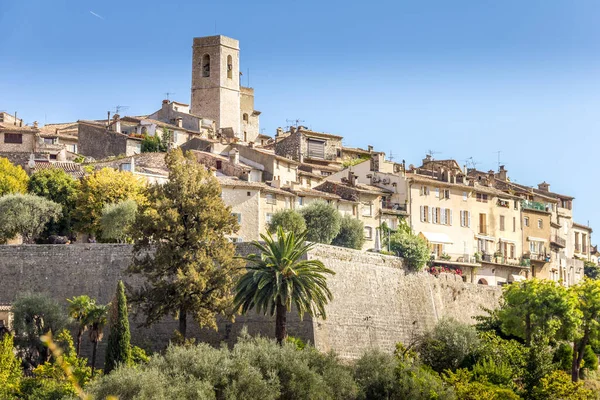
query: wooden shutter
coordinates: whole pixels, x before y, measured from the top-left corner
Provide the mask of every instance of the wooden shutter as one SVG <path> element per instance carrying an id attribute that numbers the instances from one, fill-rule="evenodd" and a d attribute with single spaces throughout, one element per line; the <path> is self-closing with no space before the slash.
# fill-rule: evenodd
<path id="1" fill-rule="evenodd" d="M 467 211 L 468 218 L 468 222 L 467 227 L 471 227 L 471 215 L 470 211 Z"/>
<path id="2" fill-rule="evenodd" d="M 446 212 L 448 220 L 448 225 L 452 225 L 453 221 L 452 220 L 452 211 L 451 209 L 447 209 L 447 212 Z"/>
<path id="3" fill-rule="evenodd" d="M 427 218 L 427 222 L 431 222 L 432 220 L 432 209 L 429 207 L 427 207 L 427 213 L 428 211 Z"/>
<path id="4" fill-rule="evenodd" d="M 308 139 L 307 143 L 308 147 L 308 156 L 314 158 L 325 158 L 324 155 L 324 144 L 326 144 L 322 141 L 312 139 Z"/>

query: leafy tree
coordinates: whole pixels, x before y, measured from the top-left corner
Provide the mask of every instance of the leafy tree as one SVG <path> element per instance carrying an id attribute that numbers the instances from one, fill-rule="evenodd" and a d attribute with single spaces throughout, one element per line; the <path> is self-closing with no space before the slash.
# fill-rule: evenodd
<path id="1" fill-rule="evenodd" d="M 600 335 L 600 281 L 587 278 L 579 284 L 571 288 L 571 292 L 576 296 L 577 308 L 581 316 L 581 324 L 575 332 L 573 347 L 573 355 L 571 371 L 571 375 L 574 382 L 577 382 L 580 376 L 580 370 L 585 351 L 591 341 L 597 339 Z"/>
<path id="2" fill-rule="evenodd" d="M 533 279 L 508 285 L 503 292 L 501 305 L 498 316 L 502 324 L 502 330 L 507 334 L 515 335 L 525 340 L 525 344 L 530 348 L 534 334 L 543 337 L 553 337 L 557 340 L 566 339 L 571 337 L 577 325 L 580 314 L 576 308 L 576 298 L 563 287 L 556 282 Z"/>
<path id="3" fill-rule="evenodd" d="M 28 187 L 29 193 L 44 197 L 61 205 L 63 214 L 61 218 L 57 221 L 53 222 L 48 225 L 44 236 L 59 235 L 73 237 L 73 214 L 75 207 L 77 194 L 79 189 L 79 181 L 74 178 L 61 169 L 44 169 L 36 172 L 30 177 Z"/>
<path id="4" fill-rule="evenodd" d="M 364 236 L 364 225 L 362 221 L 350 215 L 344 215 L 340 221 L 340 229 L 338 235 L 332 240 L 332 245 L 361 250 L 365 241 Z"/>
<path id="5" fill-rule="evenodd" d="M 473 356 L 479 344 L 479 339 L 476 331 L 474 327 L 459 322 L 453 319 L 442 319 L 434 328 L 433 330 L 424 334 L 420 339 L 417 348 L 423 362 L 437 372 L 442 372 L 447 369 L 455 370 L 462 365 L 468 358 Z"/>
<path id="6" fill-rule="evenodd" d="M 106 324 L 108 307 L 104 305 L 93 304 L 90 309 L 87 316 L 89 335 L 89 340 L 93 343 L 92 364 L 92 368 L 91 375 L 94 376 L 96 361 L 97 348 L 98 344 L 103 338 L 103 330 Z"/>
<path id="7" fill-rule="evenodd" d="M 584 275 L 589 278 L 594 279 L 599 279 L 600 277 L 600 266 L 597 264 L 593 262 L 589 261 L 585 261 L 584 264 Z"/>
<path id="8" fill-rule="evenodd" d="M 13 336 L 10 334 L 0 335 L 0 398 L 9 398 L 16 393 L 19 387 L 22 376 L 20 361 L 14 353 L 13 342 Z"/>
<path id="9" fill-rule="evenodd" d="M 19 295 L 13 305 L 15 339 L 15 343 L 22 359 L 26 369 L 37 366 L 42 363 L 48 360 L 49 354 L 46 347 L 39 338 L 44 335 L 50 332 L 59 332 L 67 326 L 68 318 L 59 303 L 43 294 L 37 293 Z"/>
<path id="10" fill-rule="evenodd" d="M 172 135 L 171 131 L 165 130 L 161 136 L 157 134 L 153 135 L 144 135 L 141 145 L 141 152 L 167 152 L 169 145 L 169 141 Z"/>
<path id="11" fill-rule="evenodd" d="M 50 221 L 57 220 L 61 215 L 61 205 L 42 197 L 28 194 L 13 194 L 0 197 L 0 244 L 20 234 L 24 243 L 32 243 L 34 239 L 43 231 L 45 227 Z"/>
<path id="12" fill-rule="evenodd" d="M 114 204 L 108 204 L 103 207 L 100 225 L 102 238 L 106 240 L 115 240 L 121 243 L 129 241 L 131 237 L 129 231 L 135 220 L 137 212 L 137 203 L 131 199 L 127 199 Z"/>
<path id="13" fill-rule="evenodd" d="M 301 213 L 306 223 L 307 231 L 306 239 L 310 241 L 319 243 L 330 244 L 339 232 L 341 217 L 336 208 L 322 200 L 317 200 L 302 208 Z"/>
<path id="14" fill-rule="evenodd" d="M 515 377 L 521 377 L 526 366 L 528 350 L 523 344 L 515 340 L 503 338 L 492 331 L 479 332 L 479 345 L 475 353 L 475 357 L 478 362 L 483 362 L 485 361 L 492 362 L 497 365 L 506 364 L 511 370 L 511 375 Z"/>
<path id="15" fill-rule="evenodd" d="M 563 342 L 556 349 L 554 353 L 553 359 L 553 363 L 555 363 L 557 367 L 562 370 L 567 372 L 571 372 L 572 365 L 573 361 L 573 348 L 569 343 Z"/>
<path id="16" fill-rule="evenodd" d="M 464 400 L 517 400 L 522 399 L 515 392 L 507 388 L 488 383 L 485 379 L 481 380 L 472 372 L 466 369 L 460 369 L 455 372 L 448 370 L 442 375 L 445 382 L 453 387 L 456 393 L 457 399 Z"/>
<path id="17" fill-rule="evenodd" d="M 539 383 L 541 379 L 553 371 L 557 367 L 553 363 L 553 349 L 549 344 L 550 338 L 542 335 L 539 333 L 535 333 L 527 354 L 527 360 L 523 376 L 524 389 L 528 397 L 531 397 L 535 386 Z"/>
<path id="18" fill-rule="evenodd" d="M 404 259 L 406 265 L 410 270 L 417 271 L 422 269 L 430 258 L 430 252 L 427 243 L 421 238 L 415 235 L 400 231 L 391 236 L 390 241 L 390 250 L 392 251 Z"/>
<path id="19" fill-rule="evenodd" d="M 135 231 L 134 262 L 128 271 L 143 275 L 148 283 L 134 293 L 132 300 L 146 316 L 145 326 L 152 325 L 166 315 L 173 314 L 179 319 L 179 332 L 185 339 L 188 312 L 200 326 L 216 327 L 216 315 L 231 311 L 233 296 L 232 291 L 241 263 L 235 257 L 235 247 L 225 236 L 234 233 L 238 228 L 236 219 L 220 197 L 221 189 L 217 180 L 189 153 L 184 156 L 180 149 L 175 149 L 166 155 L 166 162 L 170 171 L 169 182 L 148 188 L 149 204 L 140 208 L 134 227 Z M 148 254 L 151 249 L 155 250 L 153 254 Z"/>
<path id="20" fill-rule="evenodd" d="M 334 275 L 334 272 L 326 268 L 320 260 L 303 260 L 302 257 L 313 247 L 315 243 L 305 243 L 306 233 L 297 236 L 292 232 L 286 232 L 279 226 L 276 241 L 271 234 L 261 235 L 264 245 L 255 240 L 252 245 L 261 253 L 250 255 L 244 259 L 249 263 L 246 268 L 247 272 L 240 278 L 236 288 L 235 305 L 240 308 L 243 315 L 255 307 L 257 312 L 276 316 L 276 330 L 275 335 L 278 343 L 282 344 L 287 336 L 286 322 L 287 314 L 294 304 L 301 317 L 306 313 L 326 318 L 325 304 L 332 299 L 332 295 L 327 286 L 326 274 Z"/>
<path id="21" fill-rule="evenodd" d="M 585 347 L 583 360 L 583 364 L 582 369 L 587 372 L 588 371 L 596 371 L 598 368 L 598 358 L 597 354 L 593 350 L 592 346 L 589 345 Z"/>
<path id="22" fill-rule="evenodd" d="M 127 303 L 123 281 L 119 281 L 116 293 L 115 298 L 111 303 L 111 307 L 109 319 L 110 334 L 109 332 L 104 368 L 104 373 L 108 374 L 120 364 L 125 365 L 129 365 L 132 360 L 132 356 L 130 340 L 131 337 L 129 327 Z"/>
<path id="23" fill-rule="evenodd" d="M 80 231 L 96 235 L 101 234 L 101 227 L 100 223 L 103 207 L 108 204 L 112 204 L 117 203 L 123 200 L 132 199 L 139 205 L 144 203 L 145 199 L 143 194 L 144 184 L 135 176 L 131 172 L 119 171 L 109 168 L 104 168 L 88 175 L 81 180 L 81 189 L 77 195 L 75 215 L 77 222 L 77 227 Z"/>
<path id="24" fill-rule="evenodd" d="M 532 400 L 560 399 L 565 400 L 587 400 L 592 398 L 592 393 L 588 390 L 584 388 L 582 383 L 578 382 L 572 382 L 568 374 L 563 371 L 557 370 L 541 378 L 539 382 L 534 388 L 531 397 Z"/>
<path id="25" fill-rule="evenodd" d="M 88 329 L 88 315 L 90 310 L 95 303 L 95 301 L 85 294 L 80 296 L 76 296 L 71 299 L 67 299 L 68 304 L 69 302 L 68 311 L 69 315 L 77 324 L 76 351 L 76 355 L 79 356 L 83 334 Z"/>
<path id="26" fill-rule="evenodd" d="M 284 231 L 290 232 L 290 231 L 295 233 L 295 235 L 299 235 L 306 230 L 306 225 L 304 219 L 301 214 L 294 210 L 291 209 L 281 210 L 273 214 L 271 221 L 268 225 L 268 232 L 275 233 L 279 227 L 283 227 Z"/>
<path id="27" fill-rule="evenodd" d="M 6 158 L 0 157 L 0 196 L 16 193 L 26 193 L 27 189 L 28 177 L 26 172 L 19 166 L 14 165 Z"/>

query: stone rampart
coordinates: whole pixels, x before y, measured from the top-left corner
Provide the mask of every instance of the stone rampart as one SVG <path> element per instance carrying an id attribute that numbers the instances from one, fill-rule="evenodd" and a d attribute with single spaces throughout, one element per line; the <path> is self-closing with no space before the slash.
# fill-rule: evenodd
<path id="1" fill-rule="evenodd" d="M 306 257 L 319 259 L 337 274 L 327 280 L 335 299 L 326 307 L 327 319 L 306 317 L 301 322 L 295 313 L 288 317 L 289 333 L 314 343 L 321 351 L 334 350 L 344 358 L 357 358 L 367 347 L 377 347 L 391 352 L 398 341 L 407 342 L 417 334 L 432 327 L 440 318 L 448 316 L 466 322 L 472 322 L 472 317 L 481 313 L 481 307 L 494 308 L 498 303 L 500 288 L 462 283 L 460 277 L 452 275 L 432 276 L 426 273 L 406 273 L 399 258 L 323 245 L 318 245 Z M 10 303 L 22 292 L 45 292 L 66 305 L 65 298 L 85 294 L 97 298 L 99 302 L 106 303 L 112 299 L 118 279 L 123 279 L 127 286 L 135 287 L 141 284 L 141 278 L 128 276 L 124 271 L 131 261 L 131 246 L 112 244 L 81 244 L 77 245 L 36 245 L 0 246 L 0 303 Z M 190 335 L 215 345 L 222 342 L 233 343 L 243 326 L 247 327 L 250 334 L 274 335 L 274 319 L 253 313 L 246 316 L 238 316 L 235 321 L 219 320 L 218 331 L 198 328 L 188 321 Z M 132 320 L 132 340 L 136 344 L 157 350 L 165 347 L 177 327 L 177 322 L 168 316 L 161 323 L 149 328 L 139 328 L 139 320 Z M 239 254 L 248 254 L 253 248 L 247 243 L 238 244 Z M 99 347 L 99 364 L 103 360 L 105 341 Z"/>

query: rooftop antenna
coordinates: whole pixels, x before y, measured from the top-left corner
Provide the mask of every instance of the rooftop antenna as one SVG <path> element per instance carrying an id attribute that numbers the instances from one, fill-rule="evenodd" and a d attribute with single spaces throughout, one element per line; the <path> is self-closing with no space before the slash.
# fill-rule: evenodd
<path id="1" fill-rule="evenodd" d="M 468 168 L 469 166 L 474 169 L 476 169 L 476 166 L 481 163 L 480 162 L 476 162 L 473 157 L 470 157 L 466 159 L 465 162 L 467 165 Z"/>
<path id="2" fill-rule="evenodd" d="M 171 92 L 166 92 L 164 93 L 165 95 L 167 100 L 169 100 L 170 95 L 173 95 L 177 93 Z"/>
<path id="3" fill-rule="evenodd" d="M 115 114 L 121 114 L 119 113 L 123 110 L 125 110 L 129 109 L 129 106 L 126 106 L 119 105 L 115 106 Z"/>
<path id="4" fill-rule="evenodd" d="M 292 126 L 298 127 L 299 123 L 303 123 L 305 122 L 304 120 L 296 119 L 286 119 L 286 122 L 289 123 L 294 124 L 289 126 L 291 127 Z"/>
<path id="5" fill-rule="evenodd" d="M 395 157 L 394 158 L 393 152 L 394 151 L 390 150 L 390 153 L 388 159 L 391 163 L 393 161 Z"/>
<path id="6" fill-rule="evenodd" d="M 429 151 L 428 149 L 427 155 L 429 155 L 433 160 L 433 156 L 436 154 L 441 154 L 441 152 L 434 151 L 430 149 Z"/>
<path id="7" fill-rule="evenodd" d="M 501 161 L 500 157 L 501 151 L 496 151 L 497 155 L 497 158 L 498 170 L 500 169 Z"/>
<path id="8" fill-rule="evenodd" d="M 250 75 L 249 68 L 247 68 L 247 86 L 250 87 Z"/>

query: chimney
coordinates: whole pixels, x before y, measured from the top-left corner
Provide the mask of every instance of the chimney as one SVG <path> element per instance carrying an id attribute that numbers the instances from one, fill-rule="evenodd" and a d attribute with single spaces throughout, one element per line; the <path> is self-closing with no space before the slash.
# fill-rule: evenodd
<path id="1" fill-rule="evenodd" d="M 15 113 L 14 117 L 15 119 L 14 124 L 16 127 L 17 123 L 17 113 L 15 110 Z"/>
<path id="2" fill-rule="evenodd" d="M 107 112 L 108 117 L 107 118 L 107 122 L 106 126 L 109 127 L 110 125 L 111 118 L 110 117 L 110 111 Z"/>
<path id="3" fill-rule="evenodd" d="M 279 126 L 276 130 L 276 135 L 274 136 L 278 137 L 282 135 L 283 133 L 283 129 L 280 127 Z"/>
<path id="4" fill-rule="evenodd" d="M 493 170 L 489 170 L 488 173 L 488 177 L 487 182 L 489 187 L 492 187 L 495 178 L 495 174 Z"/>
<path id="5" fill-rule="evenodd" d="M 19 127 L 22 127 L 23 125 L 23 121 L 21 120 L 23 119 L 19 120 Z"/>
<path id="6" fill-rule="evenodd" d="M 180 128 L 182 128 L 182 117 L 177 117 L 176 120 L 176 126 Z"/>
<path id="7" fill-rule="evenodd" d="M 543 191 L 548 192 L 549 190 L 550 184 L 549 184 L 544 181 L 545 182 L 541 182 L 543 183 L 538 184 L 538 189 Z"/>
<path id="8" fill-rule="evenodd" d="M 294 134 L 296 131 L 296 127 L 292 126 L 290 126 L 289 132 L 290 130 L 290 134 Z"/>
<path id="9" fill-rule="evenodd" d="M 508 180 L 507 177 L 507 170 L 506 170 L 504 165 L 501 165 L 497 174 L 498 179 L 499 179 L 506 182 Z"/>
<path id="10" fill-rule="evenodd" d="M 135 158 L 133 157 L 131 157 L 130 164 L 130 171 L 133 175 L 135 172 Z"/>
<path id="11" fill-rule="evenodd" d="M 432 158 L 430 154 L 427 154 L 425 158 L 422 161 L 422 163 L 423 165 L 433 160 L 432 159 Z"/>
<path id="12" fill-rule="evenodd" d="M 249 148 L 253 148 L 255 147 L 255 143 L 251 141 L 252 142 L 248 142 L 248 146 Z"/>
<path id="13" fill-rule="evenodd" d="M 168 106 L 169 105 L 169 101 L 168 99 L 164 99 L 162 102 L 162 107 Z"/>
<path id="14" fill-rule="evenodd" d="M 280 179 L 274 177 L 271 181 L 270 186 L 279 189 L 280 187 Z"/>
<path id="15" fill-rule="evenodd" d="M 373 152 L 373 146 L 372 145 L 368 145 L 368 150 L 369 152 Z"/>
<path id="16" fill-rule="evenodd" d="M 236 165 L 240 164 L 239 163 L 239 150 L 235 149 L 233 149 L 229 152 L 229 156 L 230 162 Z"/>
<path id="17" fill-rule="evenodd" d="M 349 170 L 348 173 L 348 182 L 350 186 L 355 186 L 356 184 L 356 177 L 353 172 Z"/>
<path id="18" fill-rule="evenodd" d="M 120 116 L 119 114 L 115 114 L 113 117 L 113 131 L 120 133 L 121 133 L 121 129 Z"/>
<path id="19" fill-rule="evenodd" d="M 36 128 L 38 128 L 38 121 L 34 121 L 33 123 L 33 127 Z"/>

